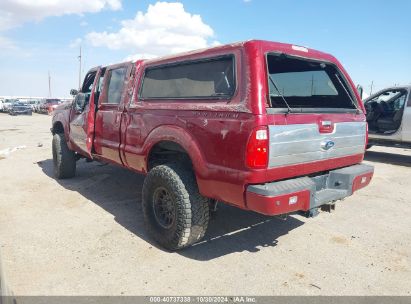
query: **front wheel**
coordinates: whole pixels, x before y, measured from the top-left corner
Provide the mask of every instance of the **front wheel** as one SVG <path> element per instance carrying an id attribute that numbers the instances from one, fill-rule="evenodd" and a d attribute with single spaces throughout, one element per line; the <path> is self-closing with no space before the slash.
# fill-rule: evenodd
<path id="1" fill-rule="evenodd" d="M 154 167 L 148 174 L 144 181 L 142 203 L 143 208 L 144 220 L 147 230 L 154 240 L 167 249 L 172 250 L 177 250 L 189 246 L 203 238 L 207 228 L 209 219 L 209 200 L 200 195 L 193 172 L 176 164 L 166 164 Z"/>
<path id="2" fill-rule="evenodd" d="M 76 164 L 75 153 L 68 148 L 65 138 L 64 134 L 60 133 L 53 134 L 52 147 L 53 158 L 54 172 L 56 178 L 61 179 L 70 178 L 75 176 L 76 168 Z"/>

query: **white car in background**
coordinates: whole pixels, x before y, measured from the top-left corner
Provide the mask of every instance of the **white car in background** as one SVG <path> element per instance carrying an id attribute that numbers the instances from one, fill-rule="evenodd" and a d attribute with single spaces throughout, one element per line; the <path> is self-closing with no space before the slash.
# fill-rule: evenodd
<path id="1" fill-rule="evenodd" d="M 411 86 L 403 86 L 399 87 L 395 87 L 387 88 L 376 93 L 367 98 L 363 101 L 367 112 L 366 116 L 369 130 L 369 143 L 368 148 L 373 145 L 411 147 Z"/>
<path id="2" fill-rule="evenodd" d="M 32 110 L 32 112 L 36 112 L 36 108 L 39 106 L 40 102 L 40 100 L 30 100 L 27 102 L 28 106 L 29 104 Z"/>
<path id="3" fill-rule="evenodd" d="M 18 100 L 10 99 L 5 99 L 3 102 L 3 110 L 1 111 L 5 112 L 9 112 L 11 110 L 13 103 L 17 101 Z"/>

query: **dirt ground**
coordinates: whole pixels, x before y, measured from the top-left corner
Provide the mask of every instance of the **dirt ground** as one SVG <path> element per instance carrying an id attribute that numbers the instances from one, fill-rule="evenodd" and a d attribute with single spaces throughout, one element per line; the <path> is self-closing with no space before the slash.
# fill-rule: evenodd
<path id="1" fill-rule="evenodd" d="M 212 220 L 204 242 L 177 253 L 169 253 L 158 248 L 148 237 L 144 229 L 140 204 L 143 177 L 117 167 L 79 161 L 77 178 L 61 181 L 54 180 L 52 171 L 50 121 L 52 117 L 40 115 L 12 117 L 0 113 L 0 252 L 7 285 L 15 295 L 411 295 L 411 150 L 377 147 L 372 148 L 366 155 L 366 162 L 375 165 L 375 176 L 370 186 L 338 204 L 335 213 L 323 213 L 312 219 L 292 215 L 285 221 L 221 205 L 216 217 Z"/>

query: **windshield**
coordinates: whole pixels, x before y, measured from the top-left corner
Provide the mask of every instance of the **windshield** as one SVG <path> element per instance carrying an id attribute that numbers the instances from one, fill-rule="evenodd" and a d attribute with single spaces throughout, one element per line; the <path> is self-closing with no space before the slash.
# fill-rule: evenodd
<path id="1" fill-rule="evenodd" d="M 285 56 L 286 55 L 269 54 L 267 58 L 271 107 L 276 108 L 288 108 L 288 105 L 291 109 L 324 108 L 334 109 L 338 108 L 347 109 L 356 109 L 354 98 L 340 73 L 334 65 L 327 63 L 316 61 L 312 61 L 301 58 Z"/>

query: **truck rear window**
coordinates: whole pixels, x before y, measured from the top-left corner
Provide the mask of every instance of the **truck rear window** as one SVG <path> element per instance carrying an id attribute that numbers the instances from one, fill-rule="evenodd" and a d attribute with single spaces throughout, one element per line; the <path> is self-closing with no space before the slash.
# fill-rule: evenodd
<path id="1" fill-rule="evenodd" d="M 226 99 L 232 97 L 235 90 L 234 63 L 234 59 L 232 55 L 199 61 L 194 61 L 156 67 L 146 69 L 142 87 L 140 97 L 144 99 Z"/>
<path id="2" fill-rule="evenodd" d="M 270 106 L 273 108 L 286 108 L 289 106 L 292 111 L 304 111 L 304 109 L 316 109 L 320 108 L 329 109 L 357 109 L 356 100 L 339 70 L 333 64 L 322 62 L 309 60 L 301 58 L 275 54 L 271 55 L 267 55 L 269 93 L 270 95 Z"/>

